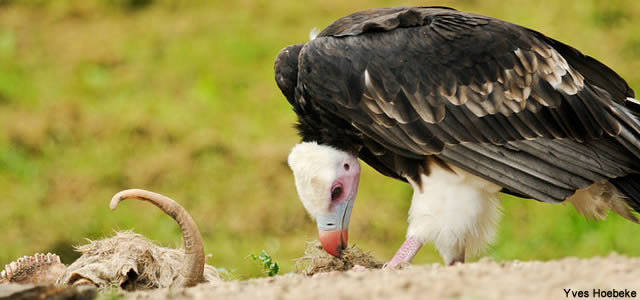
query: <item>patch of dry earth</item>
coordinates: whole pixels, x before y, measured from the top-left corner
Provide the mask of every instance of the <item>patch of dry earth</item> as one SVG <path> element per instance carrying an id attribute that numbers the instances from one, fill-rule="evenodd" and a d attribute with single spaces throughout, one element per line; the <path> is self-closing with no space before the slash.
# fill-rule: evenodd
<path id="1" fill-rule="evenodd" d="M 125 294 L 125 299 L 300 299 L 334 300 L 339 299 L 530 299 L 568 299 L 564 290 L 581 291 L 588 291 L 591 298 L 602 298 L 593 296 L 593 289 L 624 291 L 636 291 L 636 298 L 640 297 L 640 258 L 631 258 L 613 254 L 607 257 L 598 257 L 586 259 L 570 258 L 547 262 L 533 261 L 523 262 L 519 261 L 495 262 L 489 259 L 483 259 L 478 262 L 448 267 L 437 264 L 432 265 L 412 266 L 402 270 L 377 270 L 358 272 L 353 271 L 325 273 L 310 277 L 298 274 L 287 274 L 270 278 L 261 278 L 242 281 L 229 281 L 217 284 L 202 284 L 192 288 L 182 289 L 163 289 Z"/>

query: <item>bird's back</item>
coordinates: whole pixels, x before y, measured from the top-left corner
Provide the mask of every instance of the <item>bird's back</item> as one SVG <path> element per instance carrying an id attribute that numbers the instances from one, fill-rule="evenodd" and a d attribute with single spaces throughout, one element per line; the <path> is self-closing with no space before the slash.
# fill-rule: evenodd
<path id="1" fill-rule="evenodd" d="M 304 140 L 313 140 L 360 154 L 362 159 L 384 174 L 397 178 L 416 177 L 429 172 L 425 156 L 451 164 L 502 186 L 510 193 L 549 202 L 559 202 L 594 183 L 609 181 L 632 199 L 640 199 L 640 188 L 636 189 L 635 178 L 640 171 L 640 125 L 637 106 L 632 100 L 633 91 L 622 78 L 605 65 L 571 47 L 533 30 L 492 18 L 439 7 L 403 7 L 361 11 L 337 20 L 310 42 L 292 47 L 289 52 L 299 54 L 279 60 L 295 66 L 295 72 L 278 72 L 286 69 L 276 65 L 276 76 L 278 83 L 299 116 L 299 129 Z M 639 211 L 638 200 L 633 200 L 629 204 Z"/>

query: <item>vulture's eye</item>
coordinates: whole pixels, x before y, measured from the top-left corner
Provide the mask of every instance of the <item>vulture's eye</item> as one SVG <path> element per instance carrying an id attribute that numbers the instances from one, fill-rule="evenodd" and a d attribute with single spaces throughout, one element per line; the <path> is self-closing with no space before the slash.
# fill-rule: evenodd
<path id="1" fill-rule="evenodd" d="M 350 167 L 349 164 L 345 163 L 343 166 L 345 170 L 345 171 L 349 171 Z"/>
<path id="2" fill-rule="evenodd" d="M 342 187 L 340 186 L 336 186 L 332 191 L 331 196 L 331 200 L 334 201 L 339 197 L 342 195 Z"/>

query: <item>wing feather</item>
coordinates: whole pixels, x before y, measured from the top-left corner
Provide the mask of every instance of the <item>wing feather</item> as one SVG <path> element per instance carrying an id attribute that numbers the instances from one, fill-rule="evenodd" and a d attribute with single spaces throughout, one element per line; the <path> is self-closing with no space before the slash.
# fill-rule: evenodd
<path id="1" fill-rule="evenodd" d="M 586 187 L 593 182 L 627 174 L 640 168 L 623 166 L 631 157 L 640 156 L 640 121 L 622 108 L 625 97 L 631 97 L 633 92 L 619 76 L 603 65 L 572 48 L 531 30 L 495 19 L 443 8 L 394 8 L 360 12 L 341 19 L 327 28 L 315 39 L 306 44 L 299 58 L 298 85 L 303 87 L 299 95 L 312 100 L 328 114 L 334 114 L 353 125 L 367 142 L 367 161 L 374 161 L 378 155 L 384 171 L 393 170 L 398 174 L 411 174 L 403 157 L 412 161 L 428 155 L 436 155 L 443 160 L 496 183 L 516 193 L 551 202 L 561 201 L 578 189 Z M 613 150 L 626 156 L 619 158 L 603 152 Z"/>

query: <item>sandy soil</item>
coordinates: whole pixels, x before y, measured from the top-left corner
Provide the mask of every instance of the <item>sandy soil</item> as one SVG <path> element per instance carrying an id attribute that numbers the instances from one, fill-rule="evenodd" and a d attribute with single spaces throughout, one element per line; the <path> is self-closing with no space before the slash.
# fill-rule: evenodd
<path id="1" fill-rule="evenodd" d="M 214 284 L 203 284 L 190 288 L 162 289 L 129 293 L 119 292 L 123 299 L 291 299 L 366 299 L 513 299 L 627 299 L 640 298 L 640 258 L 629 258 L 613 254 L 607 257 L 599 257 L 587 259 L 567 258 L 561 260 L 545 262 L 534 261 L 526 262 L 513 261 L 499 263 L 486 259 L 473 263 L 448 267 L 437 265 L 410 266 L 401 270 L 376 270 L 323 273 L 310 277 L 298 274 L 289 274 L 268 278 L 253 279 L 245 281 L 230 281 Z M 96 295 L 95 288 L 85 287 L 0 285 L 0 299 L 42 299 L 45 295 L 51 299 L 93 299 Z M 601 294 L 593 294 L 599 290 Z"/>
<path id="2" fill-rule="evenodd" d="M 187 289 L 164 289 L 126 294 L 125 299 L 315 299 L 449 299 L 571 299 L 584 297 L 573 296 L 571 292 L 588 292 L 588 298 L 607 299 L 593 294 L 595 289 L 604 292 L 609 291 L 636 292 L 635 298 L 640 298 L 640 258 L 629 258 L 613 254 L 607 257 L 599 257 L 587 259 L 567 258 L 561 260 L 545 262 L 534 261 L 528 262 L 513 261 L 497 263 L 485 258 L 475 263 L 445 267 L 441 265 L 433 265 L 411 266 L 402 270 L 378 270 L 358 272 L 353 271 L 326 273 L 308 277 L 303 275 L 293 274 L 242 281 L 231 281 L 218 284 L 203 284 Z M 570 289 L 569 294 L 564 293 Z"/>

